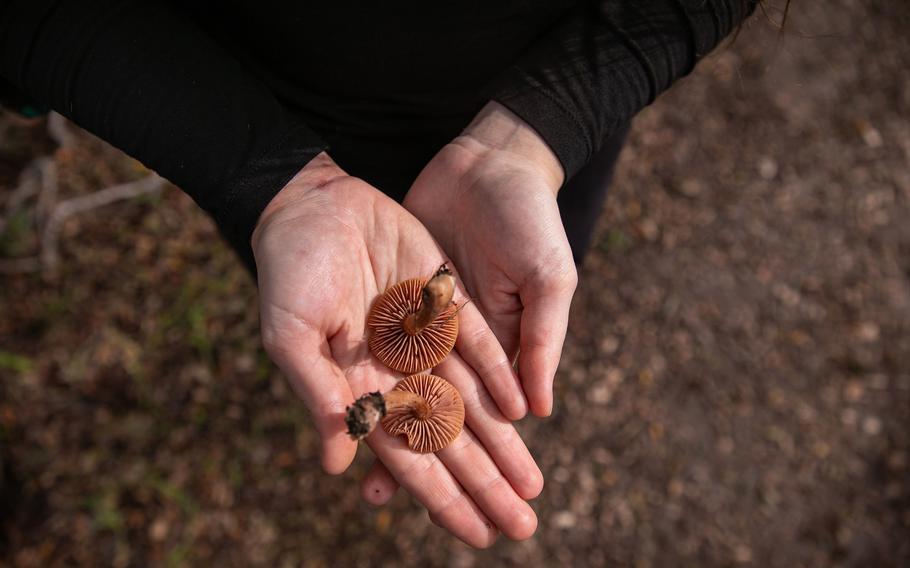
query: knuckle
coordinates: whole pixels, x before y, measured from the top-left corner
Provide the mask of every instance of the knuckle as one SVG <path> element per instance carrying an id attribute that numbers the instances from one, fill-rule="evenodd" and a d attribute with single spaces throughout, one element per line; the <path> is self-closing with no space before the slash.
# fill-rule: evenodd
<path id="1" fill-rule="evenodd" d="M 498 340 L 492 330 L 485 326 L 471 332 L 466 338 L 466 343 L 468 356 L 472 362 L 472 366 L 479 376 L 483 378 L 491 377 L 499 373 L 510 373 L 512 365 L 504 353 Z"/>
<path id="2" fill-rule="evenodd" d="M 459 454 L 471 445 L 474 441 L 465 429 L 464 429 L 450 445 L 447 449 L 454 454 Z"/>
<path id="3" fill-rule="evenodd" d="M 425 456 L 420 456 L 410 465 L 403 470 L 404 479 L 420 479 L 434 467 L 434 462 L 435 456 L 432 458 Z"/>
<path id="4" fill-rule="evenodd" d="M 548 287 L 555 291 L 559 291 L 574 292 L 578 283 L 578 275 L 575 265 L 570 263 L 558 270 L 552 271 L 548 279 Z"/>
<path id="5" fill-rule="evenodd" d="M 571 288 L 574 291 L 577 287 L 579 280 L 577 269 L 574 264 L 570 264 L 569 270 L 567 276 L 567 283 Z"/>
<path id="6" fill-rule="evenodd" d="M 480 500 L 488 493 L 493 490 L 506 491 L 510 488 L 502 475 L 498 473 L 477 488 L 472 494 L 475 499 Z"/>
<path id="7" fill-rule="evenodd" d="M 529 280 L 533 287 L 545 294 L 564 293 L 573 293 L 578 283 L 578 276 L 577 269 L 571 257 L 564 258 L 548 257 L 547 261 L 541 264 L 533 272 Z"/>
<path id="8" fill-rule="evenodd" d="M 492 333 L 486 326 L 480 326 L 469 334 L 466 339 L 470 345 L 481 345 L 488 340 Z"/>
<path id="9" fill-rule="evenodd" d="M 466 411 L 466 418 L 470 419 L 476 416 L 491 415 L 495 415 L 497 407 L 491 395 L 485 387 L 475 384 L 468 390 L 462 391 L 462 397 Z"/>
<path id="10" fill-rule="evenodd" d="M 443 517 L 446 512 L 463 503 L 466 495 L 462 489 L 458 488 L 446 496 L 438 503 L 431 504 L 427 507 L 428 511 L 439 520 L 443 522 Z"/>
<path id="11" fill-rule="evenodd" d="M 512 364 L 506 358 L 499 358 L 490 362 L 489 362 L 478 369 L 478 373 L 483 379 L 488 380 L 496 376 L 500 373 L 502 373 L 506 376 L 512 372 Z"/>

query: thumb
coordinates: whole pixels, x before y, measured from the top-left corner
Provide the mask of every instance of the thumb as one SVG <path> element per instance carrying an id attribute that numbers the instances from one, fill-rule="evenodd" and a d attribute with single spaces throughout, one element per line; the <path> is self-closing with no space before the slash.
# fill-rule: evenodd
<path id="1" fill-rule="evenodd" d="M 352 462 L 356 453 L 357 443 L 348 436 L 345 421 L 346 407 L 355 399 L 345 376 L 333 358 L 325 336 L 312 329 L 308 329 L 300 333 L 295 333 L 293 342 L 282 341 L 278 344 L 268 340 L 270 334 L 264 332 L 263 339 L 267 351 L 288 378 L 293 389 L 309 408 L 316 428 L 321 438 L 321 463 L 324 470 L 333 475 L 343 473 Z"/>

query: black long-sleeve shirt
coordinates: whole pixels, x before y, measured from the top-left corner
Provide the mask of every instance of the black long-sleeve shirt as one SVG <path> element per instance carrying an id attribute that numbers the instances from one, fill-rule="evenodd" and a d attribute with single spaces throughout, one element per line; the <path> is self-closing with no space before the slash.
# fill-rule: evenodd
<path id="1" fill-rule="evenodd" d="M 117 146 L 180 186 L 214 217 L 223 233 L 248 263 L 253 263 L 248 239 L 265 205 L 301 167 L 325 148 L 348 171 L 380 184 L 380 189 L 399 199 L 434 152 L 460 131 L 489 99 L 500 101 L 537 130 L 558 156 L 569 178 L 585 164 L 605 138 L 684 74 L 754 9 L 754 0 L 467 0 L 453 4 L 421 1 L 383 2 L 176 1 L 134 0 L 0 0 L 0 77 Z"/>

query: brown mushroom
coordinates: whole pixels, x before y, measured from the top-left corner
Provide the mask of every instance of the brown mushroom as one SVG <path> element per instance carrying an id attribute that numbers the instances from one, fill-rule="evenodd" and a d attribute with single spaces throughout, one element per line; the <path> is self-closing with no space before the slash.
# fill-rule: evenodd
<path id="1" fill-rule="evenodd" d="M 370 331 L 369 346 L 373 354 L 390 368 L 407 374 L 411 374 L 432 368 L 444 359 L 453 348 L 458 334 L 457 306 L 452 300 L 455 287 L 455 278 L 444 263 L 431 279 L 418 278 L 406 280 L 391 287 L 376 301 L 367 319 L 367 326 Z"/>
<path id="2" fill-rule="evenodd" d="M 394 436 L 404 435 L 411 450 L 421 453 L 431 453 L 443 449 L 457 437 L 463 427 L 465 413 L 463 402 L 457 390 L 445 380 L 435 375 L 415 374 L 399 381 L 393 389 L 384 395 L 378 392 L 365 394 L 352 405 L 348 407 L 346 419 L 349 435 L 355 439 L 361 439 L 369 434 L 380 420 L 385 431 Z"/>

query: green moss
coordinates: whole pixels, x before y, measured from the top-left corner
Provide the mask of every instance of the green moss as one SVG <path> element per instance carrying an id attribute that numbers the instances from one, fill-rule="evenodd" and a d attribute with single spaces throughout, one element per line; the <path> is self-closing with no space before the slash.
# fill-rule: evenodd
<path id="1" fill-rule="evenodd" d="M 2 232 L 0 232 L 0 257 L 16 257 L 25 255 L 28 251 L 28 239 L 26 238 L 29 233 L 30 219 L 26 212 L 20 210 L 13 213 L 8 217 L 7 222 Z"/>
<path id="2" fill-rule="evenodd" d="M 606 235 L 599 243 L 599 248 L 606 253 L 621 253 L 629 249 L 632 244 L 632 241 L 626 233 L 619 229 L 613 228 L 608 231 Z"/>
<path id="3" fill-rule="evenodd" d="M 22 373 L 30 371 L 33 367 L 33 360 L 28 357 L 4 351 L 0 351 L 0 369 L 12 371 L 18 373 Z"/>

